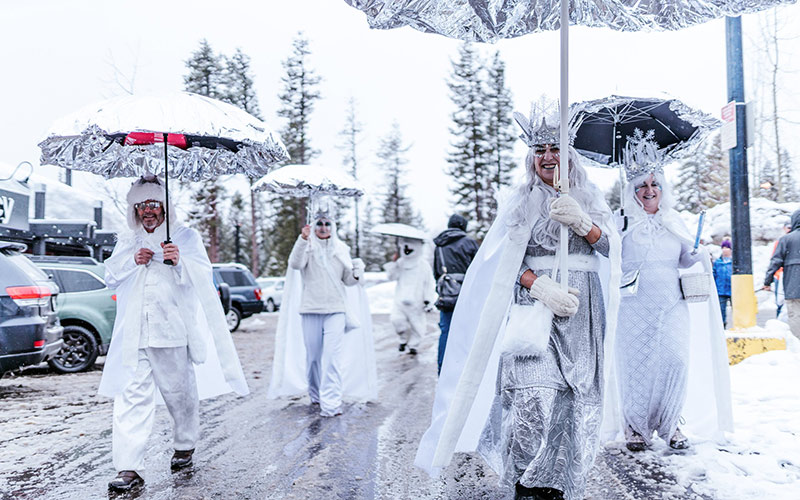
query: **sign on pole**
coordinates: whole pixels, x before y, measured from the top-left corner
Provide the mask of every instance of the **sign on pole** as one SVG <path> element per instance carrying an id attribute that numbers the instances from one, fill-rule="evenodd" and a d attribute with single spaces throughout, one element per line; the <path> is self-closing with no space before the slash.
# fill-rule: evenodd
<path id="1" fill-rule="evenodd" d="M 721 128 L 721 146 L 723 150 L 727 150 L 735 148 L 737 144 L 736 108 L 736 101 L 732 101 L 721 108 L 721 116 L 723 124 Z"/>

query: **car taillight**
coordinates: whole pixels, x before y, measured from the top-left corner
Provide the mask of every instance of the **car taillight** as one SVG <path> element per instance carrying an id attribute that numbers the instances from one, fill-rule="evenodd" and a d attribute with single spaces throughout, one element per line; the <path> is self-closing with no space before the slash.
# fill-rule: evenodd
<path id="1" fill-rule="evenodd" d="M 116 294 L 112 294 L 111 298 L 114 302 L 115 301 L 117 300 L 117 296 Z"/>
<path id="2" fill-rule="evenodd" d="M 45 342 L 45 340 L 37 340 L 35 341 L 34 342 L 34 348 L 40 348 L 44 346 Z"/>
<path id="3" fill-rule="evenodd" d="M 9 296 L 19 306 L 47 305 L 49 299 L 51 295 L 51 291 L 49 287 L 45 286 L 18 286 L 16 287 L 6 287 L 6 292 Z"/>
<path id="4" fill-rule="evenodd" d="M 254 294 L 257 300 L 262 300 L 262 292 L 260 288 L 256 288 L 254 291 Z"/>

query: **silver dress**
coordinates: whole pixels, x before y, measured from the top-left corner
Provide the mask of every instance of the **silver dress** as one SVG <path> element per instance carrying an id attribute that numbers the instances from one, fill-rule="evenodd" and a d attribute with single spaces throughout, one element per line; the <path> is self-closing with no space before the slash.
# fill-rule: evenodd
<path id="1" fill-rule="evenodd" d="M 569 271 L 569 286 L 579 289 L 579 309 L 571 318 L 554 317 L 547 353 L 536 357 L 507 355 L 502 357 L 498 368 L 497 391 L 478 445 L 478 451 L 506 485 L 511 486 L 518 482 L 527 487 L 550 487 L 563 491 L 566 499 L 582 499 L 588 474 L 593 464 L 598 444 L 602 410 L 603 345 L 605 326 L 605 310 L 600 279 L 596 272 Z M 605 234 L 593 245 L 570 231 L 569 254 L 608 254 L 609 244 Z M 532 306 L 535 302 L 517 280 L 514 290 L 515 303 Z M 535 257 L 555 254 L 529 242 L 526 254 Z M 550 274 L 548 269 L 531 269 L 537 275 Z M 529 268 L 523 262 L 518 277 Z"/>

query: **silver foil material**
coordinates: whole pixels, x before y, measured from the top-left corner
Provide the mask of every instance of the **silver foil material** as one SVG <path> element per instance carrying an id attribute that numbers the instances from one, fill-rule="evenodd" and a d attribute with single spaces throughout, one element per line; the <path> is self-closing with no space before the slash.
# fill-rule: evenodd
<path id="1" fill-rule="evenodd" d="M 389 29 L 408 26 L 423 32 L 434 33 L 466 41 L 491 42 L 541 31 L 556 30 L 560 27 L 560 0 L 344 0 L 350 5 L 364 12 L 372 29 Z M 570 0 L 570 24 L 594 27 L 605 27 L 620 31 L 665 30 L 677 30 L 725 16 L 733 16 L 760 11 L 781 4 L 795 3 L 795 0 Z"/>
<path id="2" fill-rule="evenodd" d="M 652 101 L 653 106 L 658 106 L 667 101 L 670 109 L 678 118 L 685 121 L 697 129 L 689 140 L 684 141 L 669 148 L 662 160 L 662 165 L 685 157 L 696 151 L 722 124 L 720 120 L 702 111 L 692 108 L 681 101 L 676 99 L 630 97 L 613 95 L 604 98 L 576 103 L 570 106 L 571 122 L 585 121 L 578 117 L 583 113 L 596 113 L 604 108 L 615 109 L 625 108 L 625 104 L 635 101 Z M 577 149 L 580 154 L 591 161 L 589 165 L 594 167 L 609 168 L 618 166 L 609 156 L 589 151 Z M 622 114 L 614 118 L 621 121 L 638 119 L 635 115 L 626 116 Z M 647 133 L 647 127 L 643 126 L 642 131 Z"/>
<path id="3" fill-rule="evenodd" d="M 148 132 L 180 134 L 228 139 L 240 144 L 236 152 L 224 148 L 214 149 L 198 146 L 182 149 L 172 146 L 168 148 L 170 177 L 191 181 L 198 181 L 223 175 L 241 173 L 253 178 L 261 177 L 271 171 L 276 163 L 290 159 L 281 139 L 261 121 L 234 106 L 199 95 L 183 92 L 152 96 L 125 96 L 89 106 L 56 122 L 45 140 L 40 143 L 42 163 L 91 172 L 106 177 L 136 177 L 149 174 L 162 175 L 164 170 L 164 143 L 148 145 L 123 145 L 111 139 L 109 135 L 136 132 Z"/>
<path id="4" fill-rule="evenodd" d="M 358 198 L 365 193 L 359 182 L 341 170 L 334 168 L 327 168 L 311 165 L 286 165 L 272 172 L 255 183 L 251 189 L 258 191 L 264 191 L 283 196 L 301 198 L 314 198 L 324 196 L 351 197 Z"/>

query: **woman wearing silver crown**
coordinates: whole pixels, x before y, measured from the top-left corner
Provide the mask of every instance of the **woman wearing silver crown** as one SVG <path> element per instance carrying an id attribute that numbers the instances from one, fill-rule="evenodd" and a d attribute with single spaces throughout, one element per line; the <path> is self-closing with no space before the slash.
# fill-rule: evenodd
<path id="1" fill-rule="evenodd" d="M 651 138 L 637 130 L 625 151 L 625 167 L 628 182 L 623 195 L 627 224 L 621 222 L 623 280 L 617 334 L 616 355 L 622 413 L 622 423 L 628 449 L 639 452 L 652 444 L 654 431 L 674 449 L 685 449 L 690 445 L 678 425 L 682 417 L 693 435 L 713 435 L 714 431 L 732 429 L 728 368 L 725 342 L 713 280 L 706 278 L 710 300 L 699 297 L 696 303 L 688 304 L 682 292 L 680 271 L 696 265 L 697 271 L 710 272 L 710 262 L 705 249 L 693 250 L 694 241 L 679 215 L 673 208 L 673 199 L 661 167 L 663 155 Z"/>
<path id="2" fill-rule="evenodd" d="M 339 240 L 333 218 L 328 210 L 317 210 L 312 225 L 305 225 L 290 254 L 284 290 L 284 298 L 279 317 L 271 381 L 268 396 L 274 398 L 280 396 L 308 393 L 312 404 L 320 406 L 320 416 L 329 417 L 342 414 L 342 397 L 362 401 L 374 399 L 377 392 L 376 371 L 371 321 L 366 295 L 361 284 L 365 264 L 359 259 L 351 259 L 349 247 Z"/>
<path id="3" fill-rule="evenodd" d="M 524 132 L 522 138 L 530 148 L 526 158 L 526 176 L 502 207 L 466 275 L 452 321 L 448 346 L 436 392 L 431 425 L 422 438 L 415 463 L 434 475 L 449 463 L 454 451 L 478 451 L 500 477 L 502 484 L 515 488 L 517 498 L 551 498 L 582 499 L 586 480 L 597 450 L 603 410 L 604 361 L 609 329 L 615 320 L 614 293 L 618 286 L 610 286 L 611 300 L 605 301 L 602 285 L 619 281 L 619 239 L 603 195 L 588 179 L 573 147 L 569 147 L 569 196 L 558 196 L 553 178 L 560 162 L 559 130 L 538 116 L 529 119 L 514 113 Z M 569 289 L 561 289 L 555 272 L 560 224 L 569 226 Z"/>

